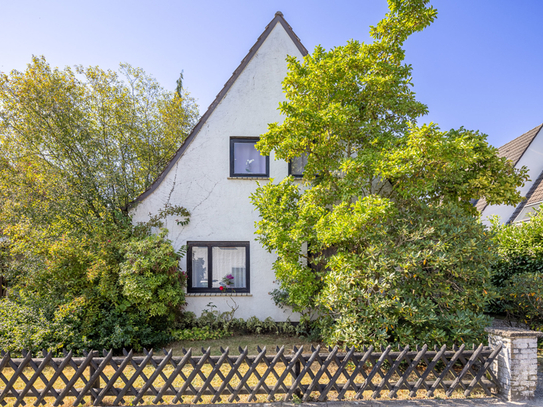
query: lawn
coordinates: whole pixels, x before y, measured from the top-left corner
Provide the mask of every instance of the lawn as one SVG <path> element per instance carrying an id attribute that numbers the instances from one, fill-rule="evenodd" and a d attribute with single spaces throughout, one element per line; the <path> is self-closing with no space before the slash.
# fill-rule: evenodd
<path id="1" fill-rule="evenodd" d="M 183 349 L 193 348 L 193 353 L 197 355 L 201 353 L 201 349 L 211 347 L 211 355 L 217 356 L 222 354 L 220 348 L 230 348 L 230 353 L 234 354 L 238 354 L 238 347 L 244 348 L 248 346 L 248 355 L 256 355 L 258 346 L 261 348 L 266 347 L 266 354 L 275 354 L 277 346 L 285 346 L 286 349 L 291 350 L 294 346 L 298 347 L 302 346 L 309 351 L 311 345 L 318 346 L 319 342 L 311 342 L 304 338 L 284 335 L 266 334 L 254 335 L 235 335 L 216 340 L 185 341 L 174 342 L 167 345 L 165 349 L 172 349 L 174 356 L 183 356 Z"/>

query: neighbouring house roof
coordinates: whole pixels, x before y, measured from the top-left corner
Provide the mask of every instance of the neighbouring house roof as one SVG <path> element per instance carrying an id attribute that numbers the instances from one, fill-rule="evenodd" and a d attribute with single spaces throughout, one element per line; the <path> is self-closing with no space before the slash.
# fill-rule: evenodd
<path id="1" fill-rule="evenodd" d="M 278 11 L 272 21 L 266 27 L 264 31 L 260 36 L 227 82 L 195 126 L 192 131 L 181 145 L 161 174 L 157 178 L 145 191 L 132 202 L 132 205 L 143 200 L 153 192 L 161 183 L 197 135 L 213 112 L 228 92 L 239 76 L 268 37 L 277 24 L 281 24 L 303 56 L 308 54 L 307 50 L 284 18 L 282 12 Z"/>
<path id="2" fill-rule="evenodd" d="M 527 194 L 525 199 L 518 205 L 506 223 L 510 223 L 514 222 L 524 208 L 531 205 L 536 204 L 543 201 L 543 171 L 542 171 L 531 187 Z"/>
<path id="3" fill-rule="evenodd" d="M 543 126 L 543 123 L 502 146 L 498 150 L 498 154 L 500 157 L 504 157 L 513 162 L 513 166 L 517 164 Z M 507 223 L 511 222 L 515 219 L 526 204 L 534 203 L 543 200 L 543 190 L 542 173 L 531 188 L 528 193 L 525 200 L 519 204 L 511 216 Z M 478 200 L 475 206 L 480 213 L 485 209 L 487 205 L 486 200 L 483 198 Z M 532 196 L 535 200 L 539 196 L 539 200 L 533 201 Z"/>

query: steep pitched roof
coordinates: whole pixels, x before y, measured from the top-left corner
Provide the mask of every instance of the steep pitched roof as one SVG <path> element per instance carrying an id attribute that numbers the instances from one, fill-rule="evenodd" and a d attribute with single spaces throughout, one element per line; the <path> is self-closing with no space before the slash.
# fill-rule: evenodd
<path id="1" fill-rule="evenodd" d="M 143 201 L 147 197 L 158 187 L 195 138 L 213 112 L 228 92 L 239 76 L 268 37 L 277 24 L 281 24 L 300 52 L 304 56 L 308 54 L 307 50 L 284 18 L 282 12 L 278 11 L 273 19 L 268 25 L 236 69 L 205 113 L 200 119 L 192 131 L 179 148 L 163 171 L 151 185 L 139 196 L 133 202 L 133 204 Z"/>
<path id="2" fill-rule="evenodd" d="M 498 154 L 500 157 L 504 157 L 513 162 L 513 165 L 516 165 L 530 145 L 543 126 L 543 123 L 502 146 L 498 150 Z M 510 220 L 516 217 L 529 198 L 532 188 L 537 187 L 537 182 L 535 182 L 528 194 L 526 199 L 520 204 L 514 212 Z M 487 206 L 486 200 L 482 198 L 475 205 L 480 214 Z M 543 196 L 543 187 L 541 190 Z"/>
<path id="3" fill-rule="evenodd" d="M 534 188 L 533 192 L 529 198 L 527 196 L 527 200 L 526 205 L 529 205 L 541 202 L 543 201 L 543 172 L 542 172 L 534 184 Z"/>
<path id="4" fill-rule="evenodd" d="M 516 165 L 524 153 L 528 148 L 533 140 L 540 130 L 543 125 L 542 124 L 527 132 L 513 140 L 507 143 L 498 149 L 500 157 L 505 157 L 510 160 Z"/>

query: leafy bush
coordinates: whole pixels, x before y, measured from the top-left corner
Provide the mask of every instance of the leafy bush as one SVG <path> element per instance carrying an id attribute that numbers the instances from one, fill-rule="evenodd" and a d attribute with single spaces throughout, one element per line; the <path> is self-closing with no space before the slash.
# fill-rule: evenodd
<path id="1" fill-rule="evenodd" d="M 185 251 L 175 252 L 164 228 L 156 235 L 109 227 L 97 228 L 95 235 L 82 243 L 68 237 L 49 247 L 47 260 L 44 266 L 27 264 L 28 272 L 12 276 L 13 285 L 8 299 L 2 300 L 2 311 L 6 317 L 0 325 L 0 344 L 7 349 L 19 350 L 23 348 L 58 350 L 63 348 L 78 350 L 85 348 L 111 349 L 154 347 L 171 341 L 170 329 L 184 303 L 184 290 L 187 275 L 178 269 L 178 262 Z"/>
<path id="2" fill-rule="evenodd" d="M 529 325 L 531 329 L 539 330 L 543 330 L 543 276 L 538 273 L 522 273 L 515 274 L 507 280 L 501 292 L 505 301 L 504 306 L 505 310 L 510 317 L 523 322 Z"/>
<path id="3" fill-rule="evenodd" d="M 151 230 L 159 230 L 167 217 L 176 217 L 177 226 L 188 224 L 190 214 L 185 208 L 167 205 L 152 216 L 146 224 L 133 226 L 130 214 L 134 200 L 156 179 L 195 123 L 197 116 L 196 106 L 179 84 L 177 92 L 168 92 L 141 70 L 124 64 L 118 73 L 96 67 L 56 68 L 50 66 L 43 57 L 35 57 L 24 72 L 0 73 L 0 273 L 6 276 L 10 285 L 9 300 L 1 300 L 0 345 L 10 349 L 110 348 L 151 346 L 170 341 L 169 330 L 184 301 L 183 288 L 186 278 L 177 268 L 181 253 L 175 253 L 164 232 L 152 237 Z"/>
<path id="4" fill-rule="evenodd" d="M 85 301 L 81 298 L 76 299 L 70 303 L 58 307 L 52 318 L 46 312 L 47 307 L 41 307 L 34 301 L 26 296 L 15 302 L 6 298 L 0 299 L 0 349 L 16 355 L 20 354 L 23 349 L 35 352 L 45 349 L 58 353 L 61 349 L 74 350 L 82 349 L 91 347 L 91 342 L 85 337 L 80 335 L 82 324 L 82 317 L 84 313 Z"/>
<path id="5" fill-rule="evenodd" d="M 119 282 L 122 288 L 122 294 L 130 303 L 151 316 L 158 316 L 167 315 L 171 309 L 185 304 L 184 289 L 186 285 L 187 276 L 185 272 L 179 272 L 179 260 L 185 253 L 184 249 L 176 253 L 171 244 L 166 238 L 167 230 L 162 228 L 158 235 L 151 235 L 140 238 L 133 238 L 123 246 L 125 259 L 120 266 Z"/>
<path id="6" fill-rule="evenodd" d="M 530 292 L 536 292 L 535 281 L 538 276 L 543 276 L 543 212 L 540 211 L 523 223 L 501 225 L 498 219 L 492 220 L 492 231 L 499 257 L 493 264 L 493 271 L 492 282 L 496 289 L 500 293 L 500 297 L 495 300 L 488 309 L 492 312 L 499 313 L 507 313 L 511 316 L 515 316 L 521 320 L 531 320 L 533 316 L 522 314 L 523 306 L 512 300 L 511 295 L 520 298 L 524 287 L 520 286 L 515 290 L 512 285 L 514 281 L 524 281 L 530 284 Z M 522 277 L 525 273 L 527 276 Z"/>

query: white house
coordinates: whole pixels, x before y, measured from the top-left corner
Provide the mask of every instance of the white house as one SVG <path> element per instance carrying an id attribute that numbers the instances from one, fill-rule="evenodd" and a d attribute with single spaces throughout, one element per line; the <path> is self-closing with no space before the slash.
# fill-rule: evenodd
<path id="1" fill-rule="evenodd" d="M 502 224 L 526 221 L 529 213 L 540 207 L 543 199 L 543 124 L 527 132 L 499 148 L 499 155 L 505 157 L 513 162 L 516 168 L 521 168 L 524 166 L 528 169 L 528 173 L 530 180 L 520 189 L 520 193 L 526 198 L 515 207 L 506 205 L 487 205 L 484 199 L 479 200 L 476 205 L 484 222 L 491 216 L 498 215 Z"/>
<path id="2" fill-rule="evenodd" d="M 273 154 L 269 157 L 261 156 L 254 146 L 260 135 L 266 132 L 268 123 L 283 121 L 278 110 L 279 102 L 285 100 L 281 83 L 287 73 L 286 56 L 290 55 L 302 59 L 308 52 L 283 17 L 282 13 L 278 12 L 230 78 L 164 171 L 149 189 L 139 197 L 133 213 L 135 222 L 145 221 L 166 204 L 183 206 L 192 213 L 188 226 L 178 226 L 173 218 L 167 220 L 168 236 L 176 249 L 188 244 L 188 252 L 180 267 L 189 274 L 187 293 L 187 309 L 199 315 L 210 301 L 217 306 L 219 311 L 229 311 L 235 302 L 239 307 L 234 316 L 245 318 L 253 316 L 263 319 L 270 317 L 277 321 L 297 320 L 297 316 L 276 307 L 268 293 L 276 287 L 272 266 L 275 256 L 267 252 L 255 239 L 255 223 L 259 218 L 248 197 L 256 190 L 257 182 L 264 183 L 270 179 L 281 180 L 290 172 L 288 162 L 274 160 Z M 234 278 L 235 291 L 226 293 L 220 287 L 221 280 L 230 273 Z"/>

